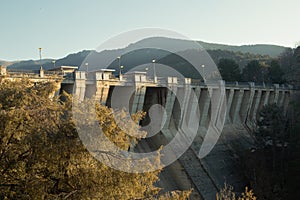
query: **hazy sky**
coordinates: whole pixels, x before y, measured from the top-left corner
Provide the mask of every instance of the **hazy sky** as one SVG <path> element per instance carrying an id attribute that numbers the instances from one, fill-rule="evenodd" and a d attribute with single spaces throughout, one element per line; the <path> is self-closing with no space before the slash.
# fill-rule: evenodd
<path id="1" fill-rule="evenodd" d="M 60 58 L 72 53 L 87 49 L 94 49 L 100 44 L 113 36 L 125 31 L 139 28 L 152 27 L 174 30 L 192 39 L 225 44 L 254 44 L 261 43 L 282 45 L 292 47 L 300 40 L 300 26 L 299 22 L 300 16 L 300 0 L 294 0 L 202 0 L 84 0 L 0 0 L 0 60 L 39 59 L 38 47 L 43 47 L 43 57 L 54 58 Z"/>

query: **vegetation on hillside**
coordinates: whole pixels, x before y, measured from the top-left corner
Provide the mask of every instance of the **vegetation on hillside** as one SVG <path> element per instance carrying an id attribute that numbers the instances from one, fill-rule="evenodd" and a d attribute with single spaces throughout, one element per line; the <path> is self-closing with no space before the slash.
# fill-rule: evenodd
<path id="1" fill-rule="evenodd" d="M 65 57 L 60 59 L 56 59 L 56 66 L 66 65 L 77 66 L 81 66 L 85 59 L 89 54 L 93 54 L 94 57 L 89 64 L 90 71 L 97 70 L 100 68 L 113 68 L 119 71 L 117 57 L 122 55 L 122 65 L 125 66 L 124 71 L 125 72 L 140 64 L 147 64 L 151 63 L 152 59 L 160 60 L 167 56 L 171 56 L 172 52 L 163 52 L 159 49 L 149 49 L 149 47 L 157 45 L 160 46 L 173 47 L 180 46 L 181 51 L 189 51 L 190 47 L 195 47 L 195 42 L 191 41 L 167 38 L 148 38 L 132 44 L 125 48 L 112 50 L 107 50 L 99 52 L 86 50 L 76 53 L 70 54 Z M 274 45 L 248 45 L 238 46 L 224 45 L 201 42 L 199 40 L 199 43 L 209 54 L 217 64 L 221 58 L 232 59 L 239 64 L 241 69 L 251 60 L 258 60 L 264 62 L 273 58 L 275 58 L 288 48 Z M 41 64 L 39 60 L 19 61 L 6 66 L 11 69 L 15 69 L 38 70 L 43 63 L 43 69 L 49 69 L 54 68 L 53 59 L 44 59 Z M 181 69 L 186 69 L 189 63 L 182 63 Z M 173 62 L 167 64 L 172 67 L 173 66 Z M 93 59 L 98 62 L 92 63 Z"/>
<path id="2" fill-rule="evenodd" d="M 244 191 L 238 198 L 236 192 L 234 192 L 234 188 L 232 186 L 228 185 L 225 182 L 224 186 L 225 187 L 221 189 L 219 193 L 216 194 L 216 200 L 255 200 L 257 199 L 253 192 L 253 190 L 249 190 L 247 186 Z"/>
<path id="3" fill-rule="evenodd" d="M 300 131 L 300 108 L 299 104 L 300 100 L 299 94 L 293 97 L 287 117 L 282 107 L 275 104 L 267 105 L 262 109 L 258 122 L 258 129 L 255 134 L 256 142 L 256 148 L 250 150 L 243 155 L 244 172 L 248 178 L 249 184 L 254 190 L 258 198 L 264 200 L 274 200 L 297 199 L 299 192 L 298 186 L 300 173 L 299 169 L 300 167 L 300 148 L 299 150 L 300 139 L 299 135 Z"/>
<path id="4" fill-rule="evenodd" d="M 240 81 L 241 79 L 241 71 L 238 64 L 233 60 L 229 59 L 227 59 L 223 58 L 222 60 L 221 58 L 218 64 L 218 67 L 220 72 L 223 79 L 230 82 Z"/>
<path id="5" fill-rule="evenodd" d="M 300 85 L 300 81 L 299 76 L 300 78 L 300 46 L 296 47 L 298 48 L 292 49 L 287 49 L 284 53 L 280 55 L 279 60 L 280 66 L 284 74 L 283 76 L 286 81 L 294 85 Z"/>
<path id="6" fill-rule="evenodd" d="M 216 44 L 203 42 L 199 41 L 199 43 L 204 49 L 209 50 L 224 50 L 239 53 L 248 54 L 246 53 L 261 55 L 267 55 L 272 57 L 276 57 L 280 55 L 286 48 L 282 46 L 272 45 L 256 44 L 258 45 L 242 45 L 240 46 L 232 45 Z"/>
<path id="7" fill-rule="evenodd" d="M 300 150 L 299 146 L 300 142 L 300 99 L 299 92 L 295 91 L 291 99 L 287 113 L 286 115 L 283 108 L 275 104 L 266 105 L 261 111 L 257 122 L 258 128 L 254 134 L 256 141 L 256 147 L 248 151 L 241 155 L 243 162 L 244 173 L 248 178 L 249 186 L 254 189 L 255 193 L 259 199 L 266 200 L 274 200 L 297 199 L 300 194 L 298 186 L 300 174 Z M 300 61 L 300 46 L 295 49 L 290 49 L 283 53 L 278 59 L 272 60 L 270 64 L 262 65 L 264 64 L 256 61 L 250 62 L 243 72 L 244 74 L 251 75 L 245 78 L 257 78 L 258 81 L 265 77 L 265 81 L 278 83 L 283 82 L 291 84 L 299 89 Z M 264 69 L 268 76 L 264 77 L 255 75 L 261 75 Z"/>

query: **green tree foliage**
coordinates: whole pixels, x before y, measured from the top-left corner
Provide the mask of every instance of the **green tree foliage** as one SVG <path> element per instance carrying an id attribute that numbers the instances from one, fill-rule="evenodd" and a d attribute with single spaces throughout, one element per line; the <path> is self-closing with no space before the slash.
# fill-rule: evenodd
<path id="1" fill-rule="evenodd" d="M 295 85 L 300 85 L 299 79 L 300 75 L 300 46 L 296 47 L 298 48 L 292 49 L 288 49 L 283 53 L 280 55 L 279 59 L 280 65 L 284 73 L 284 79 L 289 83 Z"/>
<path id="2" fill-rule="evenodd" d="M 272 83 L 276 83 L 280 84 L 284 82 L 283 77 L 283 71 L 280 66 L 279 62 L 276 60 L 272 60 L 270 64 L 269 75 L 269 79 L 270 79 Z"/>
<path id="3" fill-rule="evenodd" d="M 218 67 L 220 71 L 221 75 L 223 79 L 223 80 L 231 82 L 238 81 L 242 80 L 241 79 L 241 72 L 239 66 L 234 60 L 230 59 L 220 59 L 219 64 L 218 62 Z"/>
<path id="4" fill-rule="evenodd" d="M 55 88 L 53 83 L 42 83 L 34 84 L 26 80 L 17 81 L 13 82 L 2 80 L 0 86 L 0 199 L 142 199 L 158 197 L 159 188 L 153 185 L 158 179 L 159 170 L 147 173 L 128 173 L 115 170 L 104 165 L 95 159 L 83 146 L 76 132 L 72 116 L 70 112 L 71 106 L 70 96 L 65 94 L 63 103 L 59 97 L 49 98 Z M 96 105 L 99 124 L 105 130 L 105 134 L 116 144 L 126 150 L 131 143 L 125 133 L 117 128 L 111 110 L 98 104 Z M 136 124 L 131 120 L 126 123 L 128 128 L 134 131 Z M 183 199 L 188 197 L 189 191 L 176 193 Z M 170 196 L 160 196 L 164 199 L 179 199 L 175 194 Z M 140 113 L 134 116 L 136 120 L 144 114 Z M 140 137 L 134 137 L 137 141 Z"/>
<path id="5" fill-rule="evenodd" d="M 259 132 L 258 130 L 257 137 L 262 141 L 267 142 L 264 140 L 266 140 L 270 141 L 273 145 L 278 146 L 283 146 L 285 142 L 287 142 L 288 135 L 287 134 L 287 119 L 285 115 L 284 114 L 283 108 L 278 106 L 275 104 L 269 104 L 264 106 L 260 113 L 260 117 L 258 122 L 259 128 Z"/>
<path id="6" fill-rule="evenodd" d="M 287 177 L 288 199 L 297 199 L 300 195 L 299 185 L 300 179 L 300 133 L 300 93 L 296 91 L 293 99 L 291 103 L 292 111 L 291 109 L 290 125 L 289 132 L 290 136 L 289 139 L 288 158 L 287 165 L 288 163 L 288 168 L 286 177 Z"/>
<path id="7" fill-rule="evenodd" d="M 255 82 L 263 82 L 265 77 L 264 76 L 264 71 L 260 62 L 256 60 L 252 60 L 247 64 L 243 70 L 242 76 L 243 74 L 243 79 L 244 81 Z"/>
<path id="8" fill-rule="evenodd" d="M 257 142 L 257 148 L 246 153 L 244 159 L 244 164 L 245 174 L 248 178 L 250 185 L 254 190 L 259 200 L 260 199 L 271 200 L 287 199 L 286 175 L 288 156 L 288 141 L 289 137 L 288 130 L 287 118 L 284 114 L 282 107 L 279 107 L 275 104 L 265 105 L 260 113 L 260 117 L 257 123 L 259 127 L 257 133 L 254 134 Z"/>

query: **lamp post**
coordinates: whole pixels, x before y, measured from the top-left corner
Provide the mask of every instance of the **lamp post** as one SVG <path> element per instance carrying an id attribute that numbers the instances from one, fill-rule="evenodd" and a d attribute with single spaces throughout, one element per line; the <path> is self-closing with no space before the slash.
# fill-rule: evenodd
<path id="1" fill-rule="evenodd" d="M 121 69 L 121 56 L 119 56 L 117 57 L 118 61 L 119 73 L 119 77 L 121 81 L 121 72 L 122 74 Z M 122 67 L 123 69 L 123 66 Z"/>
<path id="2" fill-rule="evenodd" d="M 125 67 L 123 66 L 118 67 L 120 68 L 119 73 L 119 79 L 121 82 L 122 78 L 122 69 Z"/>
<path id="3" fill-rule="evenodd" d="M 42 48 L 39 48 L 39 52 L 40 60 L 40 64 L 41 64 L 40 69 L 42 69 L 42 61 L 41 63 L 42 58 Z"/>
<path id="4" fill-rule="evenodd" d="M 203 81 L 205 81 L 205 75 L 204 77 L 205 73 L 204 75 L 205 65 L 203 64 L 201 65 L 202 69 L 202 73 Z"/>
<path id="5" fill-rule="evenodd" d="M 152 60 L 153 66 L 153 73 L 154 79 L 154 83 L 157 83 L 156 71 L 155 64 L 156 60 L 154 59 Z"/>
<path id="6" fill-rule="evenodd" d="M 39 48 L 40 63 L 40 67 L 39 74 L 40 77 L 44 77 L 44 71 L 42 67 L 42 48 Z"/>
<path id="7" fill-rule="evenodd" d="M 88 67 L 89 63 L 85 63 L 86 69 L 87 74 L 88 72 Z"/>
<path id="8" fill-rule="evenodd" d="M 121 56 L 119 56 L 117 57 L 118 61 L 118 66 L 120 70 L 121 64 Z"/>
<path id="9" fill-rule="evenodd" d="M 118 59 L 119 67 L 121 66 L 121 56 L 118 56 L 117 59 Z"/>
<path id="10" fill-rule="evenodd" d="M 53 64 L 54 69 L 56 67 L 55 63 L 56 65 L 56 61 L 54 59 L 52 62 Z"/>

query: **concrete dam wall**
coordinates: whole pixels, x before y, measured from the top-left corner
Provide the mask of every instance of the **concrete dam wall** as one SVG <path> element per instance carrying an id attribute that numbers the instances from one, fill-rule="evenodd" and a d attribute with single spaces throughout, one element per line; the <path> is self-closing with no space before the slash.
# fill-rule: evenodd
<path id="1" fill-rule="evenodd" d="M 187 78 L 181 79 L 176 77 L 154 78 L 148 77 L 146 73 L 140 72 L 134 72 L 122 75 L 118 78 L 113 77 L 110 71 L 101 70 L 97 72 L 89 73 L 82 71 L 78 71 L 62 76 L 49 76 L 45 73 L 29 78 L 35 81 L 56 81 L 58 85 L 56 95 L 65 91 L 75 95 L 81 100 L 88 98 L 93 98 L 105 105 L 115 108 L 126 108 L 131 114 L 141 110 L 147 112 L 146 117 L 139 123 L 148 133 L 153 135 L 143 140 L 131 150 L 137 152 L 150 152 L 170 143 L 178 132 L 189 132 L 195 134 L 193 141 L 187 150 L 172 164 L 166 167 L 161 173 L 159 185 L 166 190 L 187 189 L 194 187 L 192 199 L 203 199 L 208 200 L 215 199 L 215 194 L 223 187 L 224 181 L 233 186 L 236 190 L 241 192 L 247 184 L 240 168 L 238 152 L 252 148 L 254 143 L 251 132 L 257 128 L 256 122 L 259 117 L 259 113 L 264 105 L 274 103 L 283 107 L 285 114 L 288 109 L 289 101 L 293 93 L 293 87 L 276 84 L 270 85 L 259 85 L 251 82 L 247 83 L 227 83 L 221 80 L 213 82 L 203 82 Z M 212 148 L 203 157 L 199 154 L 205 145 L 209 131 L 221 131 Z M 14 74 L 6 78 L 14 79 L 24 77 L 19 74 Z M 150 127 L 151 123 L 155 123 L 156 127 Z"/>
<path id="2" fill-rule="evenodd" d="M 197 134 L 192 144 L 178 160 L 162 171 L 160 185 L 167 190 L 195 188 L 191 199 L 215 199 L 215 195 L 223 186 L 224 182 L 234 186 L 236 191 L 242 191 L 247 184 L 241 172 L 238 155 L 238 151 L 242 151 L 253 147 L 254 142 L 251 132 L 257 128 L 256 122 L 264 105 L 274 103 L 283 107 L 286 114 L 290 98 L 293 92 L 291 87 L 276 84 L 272 85 L 255 85 L 255 83 L 226 83 L 222 81 L 211 83 L 194 82 L 187 78 L 180 80 L 176 77 L 158 78 L 157 80 L 147 77 L 145 73 L 138 72 L 124 75 L 118 79 L 114 78 L 104 71 L 91 74 L 77 71 L 74 75 L 74 81 L 62 81 L 61 90 L 72 92 L 81 99 L 92 96 L 103 104 L 110 107 L 127 108 L 132 113 L 142 110 L 147 112 L 146 117 L 139 124 L 146 126 L 155 120 L 149 116 L 152 105 L 161 105 L 155 112 L 165 112 L 164 119 L 159 118 L 157 123 L 161 123 L 161 132 L 140 142 L 134 149 L 138 152 L 149 152 L 169 143 L 174 137 L 178 130 L 186 129 L 182 120 L 183 119 L 190 123 L 197 123 Z M 211 126 L 216 127 L 222 127 L 221 135 L 211 151 L 204 158 L 199 158 L 199 153 L 208 130 Z M 199 119 L 195 120 L 188 114 L 196 109 L 199 113 Z M 114 104 L 115 99 L 122 100 Z M 148 128 L 149 132 L 155 131 Z M 224 101 L 226 105 L 221 106 Z"/>

